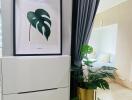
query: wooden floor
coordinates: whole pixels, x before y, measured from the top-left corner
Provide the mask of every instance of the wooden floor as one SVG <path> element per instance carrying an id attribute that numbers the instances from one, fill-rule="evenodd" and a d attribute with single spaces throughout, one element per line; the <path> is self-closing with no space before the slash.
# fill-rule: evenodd
<path id="1" fill-rule="evenodd" d="M 132 100 L 132 90 L 124 87 L 115 83 L 111 83 L 110 86 L 110 90 L 102 90 L 98 89 L 97 92 L 97 97 L 101 98 L 96 100 Z"/>

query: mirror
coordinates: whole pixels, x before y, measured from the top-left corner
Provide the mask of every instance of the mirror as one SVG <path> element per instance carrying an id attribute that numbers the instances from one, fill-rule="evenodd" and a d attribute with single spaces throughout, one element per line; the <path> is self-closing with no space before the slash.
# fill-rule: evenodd
<path id="1" fill-rule="evenodd" d="M 132 0 L 100 0 L 100 2 L 97 13 L 95 19 L 91 36 L 89 43 L 91 45 L 94 47 L 94 52 L 91 56 L 90 54 L 91 59 L 98 61 L 93 65 L 97 67 L 104 66 L 112 66 L 116 68 L 117 68 L 117 70 L 115 74 L 116 78 L 115 80 L 108 80 L 110 84 L 110 90 L 97 90 L 97 94 L 98 100 L 127 100 L 132 100 L 132 45 L 131 47 L 132 39 L 132 15 L 131 10 L 132 8 L 131 3 L 132 5 Z"/>

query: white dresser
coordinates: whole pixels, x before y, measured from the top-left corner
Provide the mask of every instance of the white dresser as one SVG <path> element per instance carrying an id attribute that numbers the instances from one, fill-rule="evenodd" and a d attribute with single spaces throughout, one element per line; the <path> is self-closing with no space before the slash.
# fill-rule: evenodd
<path id="1" fill-rule="evenodd" d="M 2 100 L 69 100 L 70 88 L 70 56 L 44 56 L 42 57 L 6 57 L 1 59 L 1 63 L 2 81 Z"/>

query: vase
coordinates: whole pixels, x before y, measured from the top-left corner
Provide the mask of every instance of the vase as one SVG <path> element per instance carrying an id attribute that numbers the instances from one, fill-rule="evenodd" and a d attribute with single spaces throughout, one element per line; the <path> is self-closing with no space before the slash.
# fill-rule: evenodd
<path id="1" fill-rule="evenodd" d="M 88 89 L 78 88 L 78 94 L 79 100 L 96 100 L 96 93 L 94 89 Z"/>

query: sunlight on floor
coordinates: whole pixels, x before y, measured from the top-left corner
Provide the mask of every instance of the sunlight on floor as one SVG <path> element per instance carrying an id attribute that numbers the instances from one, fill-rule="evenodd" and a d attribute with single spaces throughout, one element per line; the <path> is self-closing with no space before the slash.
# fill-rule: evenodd
<path id="1" fill-rule="evenodd" d="M 114 83 L 111 83 L 110 86 L 110 90 L 104 90 L 106 91 L 102 90 L 99 90 L 101 89 L 97 90 L 97 97 L 101 98 L 99 99 L 102 100 L 132 100 L 132 90 L 126 88 Z"/>

